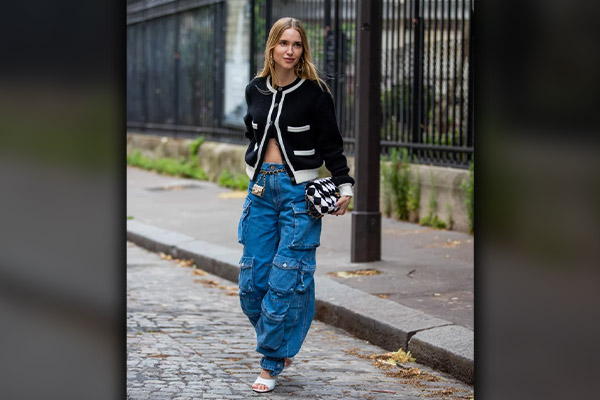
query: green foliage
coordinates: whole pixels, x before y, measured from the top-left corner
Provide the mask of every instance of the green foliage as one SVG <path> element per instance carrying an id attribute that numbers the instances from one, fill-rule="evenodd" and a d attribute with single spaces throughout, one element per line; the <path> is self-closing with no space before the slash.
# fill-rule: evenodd
<path id="1" fill-rule="evenodd" d="M 404 148 L 400 154 L 397 149 L 392 149 L 390 152 L 389 162 L 383 162 L 381 167 L 383 183 L 383 193 L 384 213 L 388 218 L 393 214 L 400 220 L 409 220 L 409 211 L 417 212 L 419 207 L 420 183 L 418 175 L 415 183 L 410 180 L 410 167 L 408 151 Z"/>
<path id="2" fill-rule="evenodd" d="M 429 214 L 419 220 L 419 224 L 423 226 L 428 226 L 439 229 L 442 229 L 446 228 L 446 224 L 444 221 L 440 220 L 438 216 Z"/>
<path id="3" fill-rule="evenodd" d="M 223 170 L 221 174 L 218 179 L 218 185 L 234 189 L 243 190 L 247 188 L 249 184 L 249 178 L 244 174 L 238 174 L 234 175 L 227 170 Z"/>
<path id="4" fill-rule="evenodd" d="M 421 187 L 419 170 L 417 170 L 417 175 L 415 180 L 410 182 L 408 192 L 408 197 L 407 208 L 409 212 L 418 213 L 420 205 L 420 189 Z"/>
<path id="5" fill-rule="evenodd" d="M 139 167 L 145 169 L 149 169 L 149 170 L 153 169 L 153 161 L 150 159 L 143 156 L 142 156 L 140 151 L 136 151 L 132 154 L 127 154 L 127 164 L 130 165 Z"/>
<path id="6" fill-rule="evenodd" d="M 392 172 L 392 165 L 384 161 L 381 164 L 381 173 L 383 192 L 383 199 L 384 215 L 389 218 L 392 216 L 392 192 L 391 188 Z"/>
<path id="7" fill-rule="evenodd" d="M 462 183 L 462 187 L 465 197 L 465 203 L 467 210 L 469 222 L 469 230 L 472 235 L 474 227 L 474 164 L 472 161 L 469 168 L 469 178 Z"/>
<path id="8" fill-rule="evenodd" d="M 159 172 L 169 175 L 177 176 L 182 175 L 178 172 L 180 172 L 181 161 L 169 158 L 161 158 L 154 161 L 154 169 Z"/>
<path id="9" fill-rule="evenodd" d="M 141 155 L 140 151 L 136 151 L 132 154 L 127 154 L 127 164 L 148 170 L 152 170 L 164 174 L 202 180 L 207 180 L 207 177 L 205 173 L 198 165 L 196 161 L 182 159 L 178 160 L 167 158 L 163 158 L 155 160 L 150 159 Z"/>
<path id="10" fill-rule="evenodd" d="M 446 227 L 446 223 L 440 219 L 437 215 L 437 193 L 435 187 L 435 181 L 433 176 L 433 172 L 430 172 L 430 191 L 428 203 L 428 214 L 420 219 L 419 224 L 425 226 L 430 226 L 436 228 L 442 229 Z"/>
<path id="11" fill-rule="evenodd" d="M 163 158 L 155 160 L 142 156 L 139 150 L 131 154 L 127 154 L 127 164 L 149 170 L 155 171 L 159 173 L 187 178 L 202 180 L 208 180 L 208 177 L 204 170 L 199 167 L 196 156 L 199 147 L 205 141 L 204 137 L 199 137 L 190 144 L 190 157 L 186 159 Z M 249 183 L 249 179 L 246 174 L 233 174 L 225 169 L 218 178 L 217 183 L 221 186 L 234 189 L 243 190 L 247 189 Z"/>
<path id="12" fill-rule="evenodd" d="M 189 146 L 190 156 L 191 157 L 195 157 L 198 153 L 199 147 L 203 144 L 205 140 L 204 136 L 200 136 L 192 141 Z"/>
<path id="13" fill-rule="evenodd" d="M 199 167 L 196 161 L 190 160 L 181 164 L 181 170 L 182 176 L 200 180 L 209 180 L 204 170 Z"/>

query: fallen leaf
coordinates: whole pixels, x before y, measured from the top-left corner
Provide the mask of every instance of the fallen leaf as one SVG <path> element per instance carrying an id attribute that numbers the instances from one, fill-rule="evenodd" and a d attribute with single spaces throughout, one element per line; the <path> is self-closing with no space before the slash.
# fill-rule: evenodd
<path id="1" fill-rule="evenodd" d="M 179 261 L 177 265 L 178 265 L 182 267 L 193 267 L 195 266 L 194 261 L 193 259 L 189 259 L 187 260 L 183 260 Z"/>
<path id="2" fill-rule="evenodd" d="M 201 283 L 212 288 L 220 286 L 219 285 L 219 283 L 217 281 L 210 279 L 195 279 L 194 282 Z"/>
<path id="3" fill-rule="evenodd" d="M 383 272 L 373 269 L 363 269 L 361 270 L 347 271 L 329 272 L 328 275 L 331 276 L 342 278 L 349 278 L 361 276 L 369 276 L 381 274 Z"/>
<path id="4" fill-rule="evenodd" d="M 148 355 L 148 357 L 159 358 L 165 358 L 169 357 L 169 355 L 163 354 L 152 354 Z"/>

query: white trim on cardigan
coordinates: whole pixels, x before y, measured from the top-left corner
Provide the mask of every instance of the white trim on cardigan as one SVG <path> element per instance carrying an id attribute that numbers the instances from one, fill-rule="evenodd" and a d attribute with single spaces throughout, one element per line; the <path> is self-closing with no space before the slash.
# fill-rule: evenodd
<path id="1" fill-rule="evenodd" d="M 310 130 L 310 125 L 307 125 L 299 127 L 288 126 L 287 129 L 288 132 L 301 132 Z"/>
<path id="2" fill-rule="evenodd" d="M 294 150 L 294 155 L 301 156 L 310 156 L 315 154 L 315 149 L 310 149 L 312 150 Z"/>

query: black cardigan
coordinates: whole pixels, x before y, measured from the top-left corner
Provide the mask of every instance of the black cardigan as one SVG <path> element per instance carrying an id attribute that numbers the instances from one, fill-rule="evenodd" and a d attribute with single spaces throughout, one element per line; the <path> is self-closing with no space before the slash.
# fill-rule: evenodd
<path id="1" fill-rule="evenodd" d="M 268 131 L 273 129 L 281 152 L 285 167 L 293 183 L 300 184 L 317 178 L 319 169 L 324 161 L 327 169 L 331 172 L 333 181 L 338 185 L 346 183 L 354 185 L 354 179 L 350 177 L 346 158 L 343 153 L 343 141 L 337 124 L 333 99 L 330 93 L 325 89 L 321 89 L 315 81 L 297 78 L 294 82 L 286 86 L 275 89 L 270 85 L 270 77 L 257 77 L 247 85 L 245 93 L 248 111 L 244 118 L 246 129 L 245 135 L 250 141 L 245 157 L 247 173 L 251 180 L 256 180 L 266 152 Z"/>

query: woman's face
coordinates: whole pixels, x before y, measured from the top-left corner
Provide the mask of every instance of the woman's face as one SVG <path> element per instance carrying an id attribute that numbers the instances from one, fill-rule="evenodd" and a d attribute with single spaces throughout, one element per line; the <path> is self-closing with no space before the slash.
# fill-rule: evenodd
<path id="1" fill-rule="evenodd" d="M 273 57 L 275 64 L 275 69 L 283 71 L 288 70 L 292 70 L 298 63 L 303 52 L 303 45 L 301 39 L 300 33 L 296 30 L 292 28 L 289 28 L 284 31 L 272 52 Z"/>

